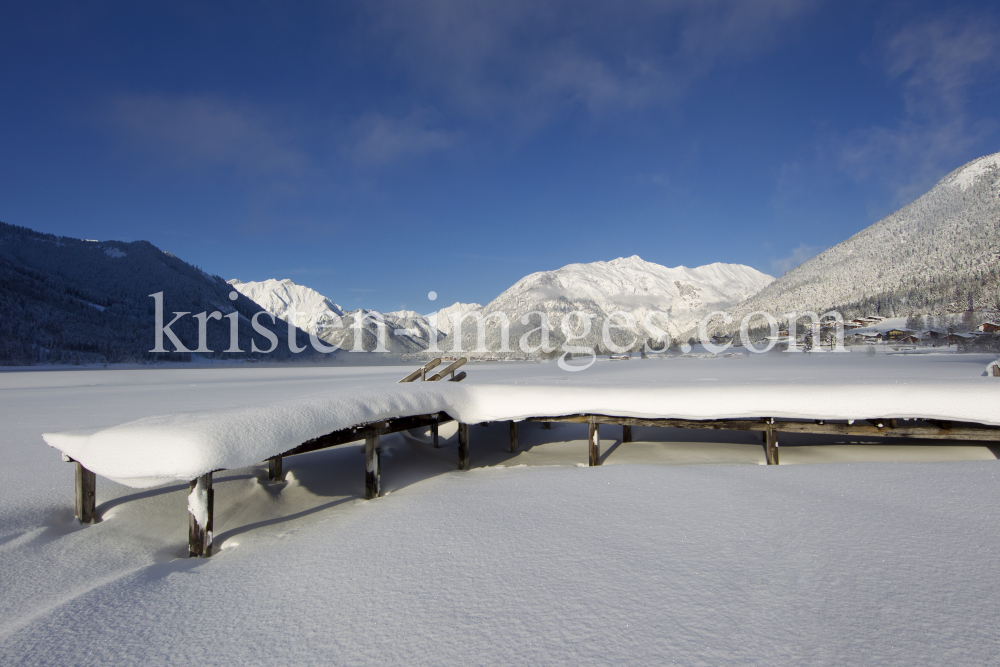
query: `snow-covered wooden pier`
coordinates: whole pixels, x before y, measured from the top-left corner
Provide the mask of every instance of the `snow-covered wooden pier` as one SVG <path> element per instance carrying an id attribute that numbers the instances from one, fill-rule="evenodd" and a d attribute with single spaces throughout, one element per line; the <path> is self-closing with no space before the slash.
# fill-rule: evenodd
<path id="1" fill-rule="evenodd" d="M 631 442 L 633 426 L 760 432 L 767 464 L 778 465 L 781 433 L 993 443 L 1000 442 L 1000 382 L 990 379 L 977 383 L 868 382 L 851 385 L 760 383 L 716 383 L 699 388 L 662 381 L 637 387 L 579 383 L 567 386 L 554 382 L 457 385 L 466 373 L 454 373 L 465 361 L 460 359 L 431 377 L 427 374 L 441 362 L 437 359 L 405 377 L 400 384 L 355 391 L 334 391 L 309 399 L 252 407 L 152 417 L 93 432 L 44 434 L 45 440 L 76 464 L 76 518 L 87 524 L 96 517 L 96 474 L 139 488 L 182 480 L 189 483 L 189 554 L 208 557 L 213 551 L 214 473 L 267 462 L 270 481 L 283 479 L 284 458 L 364 440 L 365 444 L 365 498 L 381 495 L 381 436 L 417 429 L 429 429 L 436 447 L 438 426 L 457 421 L 458 470 L 470 467 L 470 424 L 505 424 L 509 429 L 510 452 L 518 451 L 519 422 L 588 424 L 588 461 L 591 466 L 602 465 L 601 426 L 622 426 L 622 443 Z"/>

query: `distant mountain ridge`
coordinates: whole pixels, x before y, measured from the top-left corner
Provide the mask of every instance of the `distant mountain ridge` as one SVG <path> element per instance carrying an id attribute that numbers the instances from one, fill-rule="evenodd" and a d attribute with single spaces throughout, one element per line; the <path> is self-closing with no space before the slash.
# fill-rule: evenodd
<path id="1" fill-rule="evenodd" d="M 632 316 L 635 326 L 612 330 L 614 345 L 626 345 L 637 338 L 641 342 L 662 340 L 666 337 L 644 324 L 647 320 L 673 338 L 713 311 L 728 308 L 754 294 L 772 282 L 774 278 L 748 266 L 718 263 L 693 268 L 683 267 L 669 268 L 647 261 L 635 256 L 585 264 L 570 264 L 554 271 L 538 272 L 525 277 L 484 307 L 482 314 L 504 313 L 510 322 L 510 339 L 513 348 L 521 336 L 540 326 L 538 315 L 531 316 L 528 324 L 522 324 L 521 318 L 531 312 L 544 312 L 551 328 L 550 344 L 558 345 L 566 339 L 560 328 L 564 317 L 571 312 L 580 311 L 593 314 L 595 323 L 590 334 L 571 343 L 602 350 L 602 324 L 612 313 L 622 312 Z M 492 320 L 487 329 L 487 347 L 492 350 L 499 349 L 501 342 L 498 328 Z M 477 332 L 471 321 L 463 330 L 463 349 L 475 349 Z M 570 328 L 573 333 L 583 333 L 581 325 Z M 442 349 L 451 344 L 449 340 L 442 342 Z M 625 323 L 620 317 L 615 324 Z"/>
<path id="2" fill-rule="evenodd" d="M 453 316 L 472 316 L 463 320 L 461 350 L 472 351 L 478 347 L 477 314 L 488 318 L 492 313 L 503 312 L 510 323 L 511 356 L 524 356 L 516 346 L 521 335 L 539 326 L 537 316 L 526 326 L 520 318 L 531 311 L 544 312 L 550 321 L 551 341 L 557 344 L 565 338 L 560 330 L 564 314 L 580 310 L 594 315 L 598 323 L 590 338 L 599 346 L 602 320 L 615 311 L 632 314 L 637 326 L 614 330 L 618 338 L 643 341 L 661 337 L 643 324 L 648 314 L 657 313 L 652 321 L 673 337 L 709 312 L 726 308 L 769 285 L 773 278 L 748 266 L 717 263 L 694 268 L 666 268 L 635 256 L 603 262 L 568 265 L 556 270 L 531 274 L 522 279 L 483 308 L 478 304 L 457 303 L 426 316 L 410 311 L 382 313 L 365 309 L 343 313 L 336 304 L 310 289 L 285 279 L 248 283 L 232 280 L 230 284 L 280 318 L 294 307 L 303 313 L 297 323 L 322 339 L 346 349 L 376 350 L 379 319 L 386 324 L 385 351 L 401 354 L 420 354 L 437 342 L 436 350 L 454 350 Z M 497 320 L 491 317 L 485 325 L 486 350 L 497 353 L 502 345 Z M 360 334 L 355 325 L 361 321 Z"/>
<path id="3" fill-rule="evenodd" d="M 735 322 L 722 330 L 734 330 L 746 314 L 763 310 L 777 316 L 787 312 L 840 310 L 845 316 L 872 315 L 890 317 L 914 314 L 1000 310 L 1000 152 L 971 161 L 947 175 L 922 197 L 793 269 L 744 302 L 730 309 Z"/>
<path id="4" fill-rule="evenodd" d="M 488 316 L 503 311 L 511 325 L 510 336 L 515 345 L 522 334 L 538 326 L 537 315 L 525 326 L 520 320 L 527 312 L 540 311 L 548 316 L 552 342 L 558 344 L 564 337 L 560 329 L 564 314 L 582 310 L 598 318 L 594 333 L 599 340 L 601 321 L 615 311 L 631 314 L 636 324 L 632 329 L 615 329 L 615 335 L 627 340 L 661 339 L 659 332 L 645 328 L 647 315 L 672 338 L 709 312 L 726 308 L 767 286 L 774 278 L 747 266 L 717 263 L 695 268 L 666 268 L 635 256 L 603 262 L 569 265 L 553 271 L 540 272 L 524 277 L 486 306 L 457 303 L 425 316 L 412 311 L 380 312 L 362 309 L 345 313 L 337 304 L 317 292 L 286 279 L 255 282 L 229 281 L 232 286 L 281 319 L 298 310 L 297 324 L 342 349 L 377 350 L 379 321 L 385 324 L 383 342 L 387 352 L 418 355 L 436 344 L 439 351 L 453 351 L 456 341 L 452 328 L 455 315 L 463 319 L 461 349 L 471 351 L 478 347 L 477 315 L 486 316 L 486 348 L 499 352 L 501 340 L 496 319 Z M 509 356 L 523 354 L 514 348 Z"/>
<path id="5" fill-rule="evenodd" d="M 364 308 L 346 312 L 336 303 L 307 286 L 299 285 L 288 279 L 244 282 L 234 278 L 228 284 L 278 318 L 287 321 L 297 314 L 296 325 L 326 342 L 345 350 L 370 351 L 378 349 L 378 322 L 384 323 L 385 331 L 383 342 L 386 351 L 399 354 L 419 353 L 431 346 L 433 340 L 439 340 L 451 331 L 451 314 L 456 312 L 462 314 L 480 309 L 480 305 L 458 303 L 426 316 L 416 312 L 404 310 L 384 313 Z M 360 322 L 360 333 L 357 326 Z"/>

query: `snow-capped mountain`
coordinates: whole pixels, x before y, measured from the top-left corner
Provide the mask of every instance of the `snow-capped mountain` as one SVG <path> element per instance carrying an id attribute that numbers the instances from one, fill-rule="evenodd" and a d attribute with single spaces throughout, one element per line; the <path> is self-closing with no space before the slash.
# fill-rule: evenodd
<path id="1" fill-rule="evenodd" d="M 414 311 L 403 310 L 381 313 L 377 311 L 362 309 L 345 313 L 342 322 L 342 328 L 336 329 L 328 328 L 319 336 L 347 350 L 359 349 L 376 350 L 379 320 L 385 323 L 384 346 L 388 352 L 402 354 L 417 354 L 430 347 L 433 341 L 441 341 L 451 330 L 451 314 L 456 313 L 461 315 L 481 309 L 478 304 L 456 303 L 435 313 L 423 315 Z M 359 339 L 356 330 L 359 321 L 362 332 Z"/>
<path id="2" fill-rule="evenodd" d="M 308 333 L 315 334 L 322 340 L 345 350 L 374 350 L 378 348 L 379 326 L 386 327 L 382 337 L 386 351 L 399 354 L 418 353 L 430 347 L 432 340 L 439 340 L 451 330 L 451 313 L 463 314 L 482 308 L 477 304 L 457 303 L 427 316 L 413 311 L 403 310 L 384 313 L 367 309 L 359 309 L 345 312 L 338 304 L 307 286 L 299 285 L 288 279 L 243 282 L 235 279 L 228 282 L 235 289 L 255 302 L 274 316 L 287 322 L 294 316 L 297 326 Z"/>
<path id="3" fill-rule="evenodd" d="M 735 329 L 746 314 L 764 310 L 778 317 L 787 312 L 839 310 L 850 318 L 859 315 L 902 316 L 918 313 L 937 313 L 1000 309 L 1000 152 L 972 161 L 947 175 L 922 197 L 785 274 L 754 296 L 730 310 L 735 321 L 727 330 Z"/>
<path id="4" fill-rule="evenodd" d="M 227 281 L 233 288 L 256 303 L 274 316 L 287 322 L 295 317 L 295 323 L 303 330 L 314 334 L 334 318 L 330 316 L 343 317 L 344 310 L 338 305 L 309 287 L 299 285 L 288 279 L 243 282 L 237 279 Z"/>
<path id="5" fill-rule="evenodd" d="M 425 316 L 432 325 L 436 327 L 438 331 L 445 335 L 450 335 L 452 331 L 453 321 L 453 317 L 457 315 L 460 318 L 466 314 L 482 310 L 482 305 L 475 303 L 466 304 L 457 302 L 449 306 L 441 309 L 435 313 L 431 313 Z"/>
<path id="6" fill-rule="evenodd" d="M 428 349 L 436 341 L 441 352 L 454 350 L 453 317 L 477 314 L 488 317 L 486 328 L 487 350 L 500 350 L 500 334 L 495 313 L 503 313 L 510 324 L 511 357 L 524 354 L 516 347 L 521 335 L 539 326 L 537 315 L 525 325 L 520 318 L 536 310 L 546 313 L 551 329 L 550 343 L 557 344 L 565 338 L 559 329 L 565 314 L 579 310 L 595 316 L 591 336 L 575 344 L 600 345 L 603 320 L 613 312 L 626 312 L 634 318 L 635 328 L 613 330 L 614 339 L 660 339 L 656 331 L 645 328 L 646 315 L 659 313 L 650 321 L 673 337 L 712 310 L 723 310 L 759 291 L 774 279 L 748 266 L 717 263 L 695 268 L 659 266 L 635 256 L 590 264 L 572 264 L 557 270 L 537 273 L 525 277 L 487 305 L 457 303 L 425 316 L 413 311 L 378 312 L 364 309 L 347 312 L 319 293 L 288 280 L 245 283 L 233 280 L 230 284 L 278 317 L 285 319 L 293 309 L 300 311 L 298 326 L 343 349 L 376 350 L 379 321 L 385 324 L 384 346 L 387 352 L 412 355 Z M 462 351 L 478 349 L 477 317 L 473 315 L 463 321 Z"/>
<path id="7" fill-rule="evenodd" d="M 668 268 L 634 256 L 610 261 L 569 265 L 557 270 L 531 274 L 519 281 L 482 309 L 483 317 L 502 312 L 510 323 L 510 344 L 515 350 L 520 336 L 539 326 L 539 317 L 535 314 L 526 325 L 520 321 L 522 317 L 534 311 L 545 312 L 552 330 L 550 344 L 564 340 L 560 328 L 564 315 L 580 310 L 594 316 L 594 323 L 589 336 L 572 344 L 600 347 L 603 321 L 613 312 L 625 312 L 632 316 L 636 324 L 635 328 L 611 331 L 624 342 L 614 341 L 619 345 L 634 339 L 661 339 L 657 332 L 646 327 L 644 323 L 649 315 L 653 324 L 673 337 L 694 325 L 709 312 L 726 309 L 754 294 L 773 281 L 772 277 L 748 266 L 717 263 L 695 268 L 680 267 Z M 501 343 L 497 317 L 487 324 L 487 349 L 498 350 Z M 469 350 L 477 348 L 477 331 L 474 322 L 463 324 L 463 349 Z M 441 349 L 451 349 L 451 341 L 442 341 Z M 652 313 L 668 313 L 666 319 Z M 625 323 L 620 318 L 615 324 Z"/>

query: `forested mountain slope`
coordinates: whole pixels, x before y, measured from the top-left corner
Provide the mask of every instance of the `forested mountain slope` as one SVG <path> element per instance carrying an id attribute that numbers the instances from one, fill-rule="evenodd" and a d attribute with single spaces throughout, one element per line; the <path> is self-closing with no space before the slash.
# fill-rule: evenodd
<path id="1" fill-rule="evenodd" d="M 223 353 L 230 345 L 230 320 L 208 321 L 206 328 L 208 355 L 235 358 L 249 356 L 252 328 L 249 319 L 262 308 L 245 296 L 230 300 L 231 287 L 221 278 L 209 275 L 145 241 L 127 243 L 114 241 L 94 242 L 46 234 L 0 222 L 0 364 L 26 364 L 41 362 L 74 363 L 143 362 L 158 360 L 184 360 L 190 356 L 179 353 L 152 353 L 155 345 L 155 309 L 152 294 L 163 291 L 165 324 L 174 318 L 173 311 L 238 313 L 239 353 Z M 188 314 L 171 327 L 188 350 L 198 348 L 198 321 Z M 288 358 L 287 325 L 282 322 L 272 325 L 268 316 L 258 320 L 278 337 L 280 343 L 268 359 Z M 254 337 L 259 349 L 269 349 L 272 345 L 259 334 Z M 165 339 L 165 349 L 173 350 L 175 346 Z"/>
<path id="2" fill-rule="evenodd" d="M 778 317 L 787 312 L 840 310 L 845 316 L 874 315 L 889 317 L 913 314 L 1000 310 L 1000 152 L 972 161 L 947 175 L 932 189 L 912 203 L 795 268 L 746 301 L 730 309 L 735 321 L 728 329 L 738 327 L 743 316 L 754 311 L 766 311 Z"/>

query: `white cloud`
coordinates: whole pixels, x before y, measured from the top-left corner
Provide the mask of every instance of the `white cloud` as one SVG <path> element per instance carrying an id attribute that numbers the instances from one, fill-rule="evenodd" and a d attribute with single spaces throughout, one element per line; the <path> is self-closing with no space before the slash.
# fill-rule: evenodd
<path id="1" fill-rule="evenodd" d="M 579 107 L 594 115 L 672 102 L 684 94 L 690 83 L 724 63 L 737 63 L 770 47 L 797 17 L 817 3 L 810 0 L 758 0 L 754 2 L 731 2 L 720 0 L 653 2 L 646 0 L 628 0 L 618 3 L 581 3 L 577 0 L 480 2 L 461 0 L 401 0 L 368 4 L 369 24 L 363 42 L 383 44 L 391 65 L 418 94 L 431 96 L 467 118 L 499 120 L 530 131 L 564 110 Z"/>
<path id="2" fill-rule="evenodd" d="M 998 68 L 1000 29 L 992 20 L 970 15 L 907 24 L 888 37 L 883 44 L 885 73 L 899 82 L 906 116 L 895 126 L 875 126 L 855 133 L 841 150 L 841 166 L 857 180 L 878 179 L 895 189 L 897 204 L 906 203 L 923 192 L 945 173 L 957 167 L 968 156 L 989 152 L 981 147 L 998 126 L 991 118 L 972 118 L 968 111 L 969 92 L 978 82 L 990 80 Z"/>
<path id="3" fill-rule="evenodd" d="M 771 274 L 778 277 L 815 256 L 820 251 L 819 247 L 801 244 L 791 252 L 789 256 L 771 261 Z"/>

